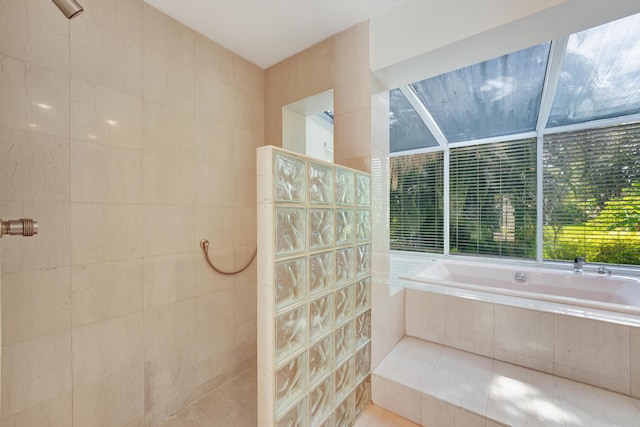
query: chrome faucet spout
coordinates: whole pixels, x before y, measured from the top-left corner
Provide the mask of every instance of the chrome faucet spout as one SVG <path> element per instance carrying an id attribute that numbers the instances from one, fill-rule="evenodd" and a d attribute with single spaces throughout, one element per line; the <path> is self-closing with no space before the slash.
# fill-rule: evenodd
<path id="1" fill-rule="evenodd" d="M 580 256 L 574 258 L 574 267 L 573 269 L 574 273 L 582 273 L 583 271 L 583 267 L 586 263 L 586 261 L 584 257 L 578 257 Z"/>

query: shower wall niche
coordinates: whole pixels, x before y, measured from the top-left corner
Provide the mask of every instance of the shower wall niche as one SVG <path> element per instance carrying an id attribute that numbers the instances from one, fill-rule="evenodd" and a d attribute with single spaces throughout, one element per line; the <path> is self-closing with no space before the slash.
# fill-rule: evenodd
<path id="1" fill-rule="evenodd" d="M 260 148 L 257 153 L 258 197 L 258 416 L 260 427 L 349 426 L 370 401 L 371 273 L 371 212 L 370 175 L 269 146 Z"/>

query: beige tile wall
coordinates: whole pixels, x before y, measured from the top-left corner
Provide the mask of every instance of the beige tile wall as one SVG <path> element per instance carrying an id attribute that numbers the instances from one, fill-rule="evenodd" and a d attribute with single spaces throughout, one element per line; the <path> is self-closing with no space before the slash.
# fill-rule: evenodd
<path id="1" fill-rule="evenodd" d="M 86 12 L 74 21 L 67 21 L 49 0 L 0 0 L 0 218 L 34 217 L 40 223 L 40 234 L 32 239 L 2 238 L 2 384 L 1 425 L 18 427 L 93 426 L 109 427 L 154 425 L 256 359 L 256 267 L 240 275 L 226 278 L 212 272 L 203 260 L 198 243 L 204 237 L 211 241 L 211 254 L 224 270 L 247 262 L 256 244 L 255 149 L 264 143 L 264 71 L 138 0 L 82 0 Z"/>
<path id="2" fill-rule="evenodd" d="M 282 106 L 316 94 L 334 88 L 334 163 L 367 172 L 371 172 L 371 113 L 369 57 L 369 23 L 364 22 L 331 37 L 267 69 L 265 81 L 265 136 L 267 145 L 282 146 Z"/>

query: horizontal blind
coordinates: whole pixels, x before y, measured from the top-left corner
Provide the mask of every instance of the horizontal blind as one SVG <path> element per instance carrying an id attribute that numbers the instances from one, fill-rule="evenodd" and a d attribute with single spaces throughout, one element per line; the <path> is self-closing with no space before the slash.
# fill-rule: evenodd
<path id="1" fill-rule="evenodd" d="M 536 139 L 523 140 L 454 148 L 450 149 L 450 253 L 456 253 L 474 255 L 528 258 L 535 258 L 536 196 Z"/>
<path id="2" fill-rule="evenodd" d="M 396 250 L 442 253 L 444 242 L 443 217 L 444 213 L 443 204 L 444 191 L 443 186 L 444 158 L 443 152 L 433 152 L 404 156 L 390 157 L 390 191 L 389 195 L 390 211 L 390 248 Z"/>
<path id="3" fill-rule="evenodd" d="M 640 123 L 622 125 L 554 134 L 544 136 L 543 152 L 544 162 L 544 258 L 555 260 L 573 260 L 575 256 L 585 256 L 588 261 L 607 263 L 640 265 Z"/>

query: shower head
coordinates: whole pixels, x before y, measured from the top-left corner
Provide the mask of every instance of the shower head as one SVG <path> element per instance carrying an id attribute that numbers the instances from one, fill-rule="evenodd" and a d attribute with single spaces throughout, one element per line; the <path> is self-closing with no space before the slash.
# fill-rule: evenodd
<path id="1" fill-rule="evenodd" d="M 59 9 L 68 19 L 72 19 L 76 17 L 83 12 L 83 7 L 74 0 L 52 0 Z"/>

